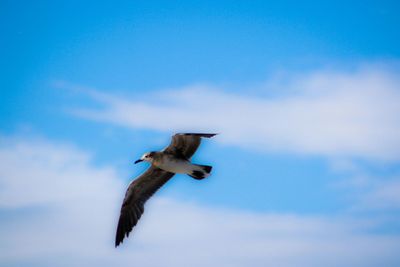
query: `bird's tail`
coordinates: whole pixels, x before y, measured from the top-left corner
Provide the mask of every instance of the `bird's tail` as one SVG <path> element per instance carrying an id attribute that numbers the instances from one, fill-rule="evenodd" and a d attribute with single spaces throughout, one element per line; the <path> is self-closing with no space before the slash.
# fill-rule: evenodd
<path id="1" fill-rule="evenodd" d="M 194 168 L 188 175 L 198 180 L 204 179 L 205 178 L 209 176 L 212 169 L 212 166 L 204 165 L 197 165 L 193 164 Z"/>

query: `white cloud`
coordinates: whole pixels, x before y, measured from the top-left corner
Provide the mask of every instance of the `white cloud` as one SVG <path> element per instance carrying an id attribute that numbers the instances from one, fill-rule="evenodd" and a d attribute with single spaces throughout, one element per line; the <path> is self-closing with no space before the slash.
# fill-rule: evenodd
<path id="1" fill-rule="evenodd" d="M 104 189 L 116 190 L 115 186 L 118 184 L 113 168 L 105 168 L 97 169 L 90 166 L 89 162 L 90 156 L 71 146 L 60 144 L 53 144 L 38 140 L 24 141 L 2 137 L 0 140 L 1 147 L 0 156 L 1 167 L 0 172 L 1 190 L 3 191 L 0 195 L 0 207 L 7 208 L 12 208 L 25 207 L 46 204 L 56 204 L 63 203 L 83 197 L 94 200 L 93 197 L 98 197 L 98 195 L 89 195 L 93 192 Z M 90 185 L 90 189 L 85 187 Z"/>
<path id="2" fill-rule="evenodd" d="M 194 203 L 183 203 L 168 199 L 153 198 L 146 206 L 146 211 L 133 235 L 118 249 L 113 248 L 113 239 L 118 210 L 124 191 L 123 184 L 112 168 L 96 167 L 91 164 L 89 155 L 75 148 L 43 140 L 39 141 L 7 138 L 2 137 L 0 147 L 0 200 L 0 237 L 0 266 L 100 266 L 121 265 L 154 266 L 351 266 L 398 266 L 400 262 L 398 252 L 400 248 L 400 236 L 372 234 L 369 230 L 379 226 L 379 221 L 365 221 L 340 218 L 307 216 L 284 214 L 266 214 L 202 207 Z"/>
<path id="3" fill-rule="evenodd" d="M 102 108 L 78 108 L 73 110 L 74 114 L 89 119 L 135 128 L 151 129 L 168 132 L 175 131 L 215 131 L 223 133 L 223 138 L 219 138 L 220 142 L 261 150 L 317 155 L 332 157 L 356 157 L 366 159 L 389 161 L 396 161 L 400 159 L 400 78 L 398 69 L 382 68 L 376 66 L 360 67 L 357 71 L 349 72 L 324 71 L 307 74 L 301 77 L 297 75 L 288 76 L 280 82 L 267 82 L 268 86 L 261 90 L 266 94 L 270 91 L 282 92 L 281 96 L 262 96 L 254 97 L 246 95 L 245 87 L 240 93 L 231 93 L 221 88 L 206 86 L 196 86 L 142 95 L 140 100 L 121 97 L 92 90 L 84 90 L 97 102 L 103 104 Z M 64 87 L 75 87 L 64 84 Z"/>

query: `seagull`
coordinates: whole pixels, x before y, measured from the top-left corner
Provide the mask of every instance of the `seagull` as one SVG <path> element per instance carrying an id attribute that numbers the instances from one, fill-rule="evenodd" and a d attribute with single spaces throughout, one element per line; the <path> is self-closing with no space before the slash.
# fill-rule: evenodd
<path id="1" fill-rule="evenodd" d="M 158 152 L 154 151 L 145 153 L 141 158 L 135 161 L 135 164 L 144 161 L 151 163 L 151 166 L 142 174 L 130 183 L 126 192 L 121 209 L 116 234 L 115 247 L 119 246 L 123 241 L 125 237 L 128 237 L 133 228 L 137 223 L 144 211 L 144 204 L 154 193 L 177 173 L 186 174 L 198 180 L 203 179 L 209 175 L 212 169 L 212 166 L 193 164 L 189 161 L 201 143 L 201 138 L 211 138 L 217 134 L 211 133 L 179 133 L 172 136 L 172 140 L 168 147 Z"/>

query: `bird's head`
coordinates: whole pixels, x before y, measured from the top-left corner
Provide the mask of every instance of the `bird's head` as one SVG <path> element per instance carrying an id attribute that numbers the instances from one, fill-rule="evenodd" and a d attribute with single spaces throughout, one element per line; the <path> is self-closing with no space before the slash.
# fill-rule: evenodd
<path id="1" fill-rule="evenodd" d="M 140 162 L 145 161 L 152 163 L 154 159 L 155 152 L 148 152 L 144 154 L 143 154 L 141 158 L 135 161 L 135 164 Z"/>

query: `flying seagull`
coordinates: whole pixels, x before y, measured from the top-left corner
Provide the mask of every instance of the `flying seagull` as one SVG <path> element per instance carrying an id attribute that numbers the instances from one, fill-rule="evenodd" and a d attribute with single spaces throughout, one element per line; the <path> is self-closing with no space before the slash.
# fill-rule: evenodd
<path id="1" fill-rule="evenodd" d="M 144 204 L 155 192 L 177 173 L 187 174 L 196 179 L 200 180 L 206 177 L 210 174 L 212 166 L 193 164 L 189 161 L 201 143 L 201 137 L 210 138 L 216 135 L 211 133 L 180 133 L 174 135 L 169 146 L 159 152 L 150 152 L 143 154 L 143 156 L 135 162 L 135 164 L 144 161 L 151 163 L 150 167 L 136 179 L 130 183 L 126 192 L 121 209 L 116 234 L 115 245 L 116 247 L 122 243 L 125 236 L 128 237 L 133 228 L 137 223 L 144 211 Z"/>

